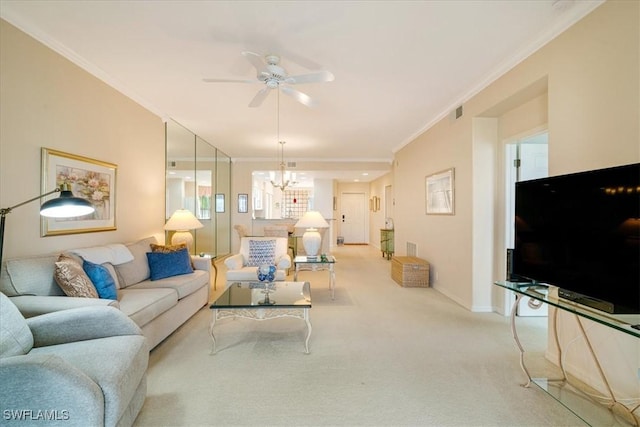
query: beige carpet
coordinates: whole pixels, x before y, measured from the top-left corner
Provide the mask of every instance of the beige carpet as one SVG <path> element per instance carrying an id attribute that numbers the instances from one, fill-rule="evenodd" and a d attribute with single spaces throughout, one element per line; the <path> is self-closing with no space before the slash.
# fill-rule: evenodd
<path id="1" fill-rule="evenodd" d="M 136 422 L 136 426 L 328 426 L 583 426 L 581 420 L 536 387 L 525 389 L 518 385 L 524 380 L 518 362 L 518 353 L 510 333 L 508 318 L 491 313 L 471 313 L 431 288 L 402 288 L 390 279 L 390 264 L 376 249 L 366 246 L 336 247 L 337 285 L 334 302 L 330 299 L 327 271 L 301 272 L 298 279 L 311 281 L 313 302 L 311 313 L 312 331 L 309 356 L 304 354 L 305 324 L 297 319 L 276 319 L 260 322 L 243 319 L 224 319 L 215 324 L 219 353 L 210 356 L 211 342 L 208 331 L 211 313 L 207 307 L 203 309 L 151 353 L 146 402 Z M 540 318 L 520 318 L 519 325 L 522 340 L 531 352 L 528 356 L 534 376 L 546 375 L 554 368 L 542 358 L 546 339 L 546 321 Z M 224 286 L 223 277 L 218 283 L 218 295 Z"/>

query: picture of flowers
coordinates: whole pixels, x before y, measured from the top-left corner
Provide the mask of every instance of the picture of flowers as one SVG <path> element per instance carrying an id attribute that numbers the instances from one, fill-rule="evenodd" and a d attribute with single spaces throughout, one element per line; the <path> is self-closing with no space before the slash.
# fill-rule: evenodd
<path id="1" fill-rule="evenodd" d="M 115 186 L 117 165 L 50 149 L 42 148 L 42 191 L 46 192 L 64 186 L 71 190 L 74 196 L 89 200 L 95 208 L 95 212 L 86 216 L 73 218 L 42 218 L 42 236 L 114 230 L 116 229 L 115 220 Z M 58 197 L 58 193 L 49 197 L 52 198 Z"/>

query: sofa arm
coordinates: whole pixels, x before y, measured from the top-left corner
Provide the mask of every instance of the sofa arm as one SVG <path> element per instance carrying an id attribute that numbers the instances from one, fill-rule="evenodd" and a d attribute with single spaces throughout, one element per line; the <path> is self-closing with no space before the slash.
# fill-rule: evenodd
<path id="1" fill-rule="evenodd" d="M 224 262 L 226 267 L 230 270 L 238 270 L 243 268 L 244 264 L 244 259 L 242 255 L 243 254 L 236 254 L 226 258 Z"/>
<path id="2" fill-rule="evenodd" d="M 2 408 L 2 425 L 14 425 L 18 426 L 40 424 L 44 425 L 43 417 L 46 411 L 49 416 L 53 415 L 52 419 L 59 420 L 64 426 L 96 426 L 104 424 L 105 410 L 104 396 L 100 387 L 84 373 L 67 363 L 58 356 L 42 354 L 29 354 L 0 359 L 0 400 Z"/>
<path id="3" fill-rule="evenodd" d="M 118 309 L 111 307 L 84 307 L 45 314 L 27 319 L 27 323 L 34 337 L 34 347 L 39 347 L 114 336 L 127 335 L 142 335 L 140 328 L 126 315 Z"/>
<path id="4" fill-rule="evenodd" d="M 211 270 L 211 265 L 212 261 L 211 257 L 207 256 L 203 257 L 197 256 L 191 256 L 192 263 L 196 270 L 212 271 Z"/>
<path id="5" fill-rule="evenodd" d="M 93 307 L 100 306 L 112 306 L 119 309 L 119 304 L 117 300 L 113 300 L 94 298 L 70 297 L 66 296 L 46 296 L 25 295 L 9 297 L 11 301 L 15 304 L 23 316 L 27 318 L 52 312 L 74 308 L 85 307 L 89 306 Z"/>
<path id="6" fill-rule="evenodd" d="M 277 269 L 282 270 L 290 268 L 292 264 L 291 261 L 291 257 L 287 254 L 280 256 L 276 261 L 276 263 Z"/>

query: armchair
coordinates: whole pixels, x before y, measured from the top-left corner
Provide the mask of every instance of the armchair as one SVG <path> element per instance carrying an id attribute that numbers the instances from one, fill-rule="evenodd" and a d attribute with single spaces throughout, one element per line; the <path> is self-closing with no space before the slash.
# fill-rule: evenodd
<path id="1" fill-rule="evenodd" d="M 6 295 L 0 294 L 0 403 L 4 425 L 32 425 L 46 420 L 46 425 L 83 426 L 131 426 L 144 403 L 146 392 L 146 372 L 149 354 L 145 338 L 136 324 L 117 308 L 105 306 L 68 309 L 25 319 Z"/>
<path id="2" fill-rule="evenodd" d="M 239 253 L 229 257 L 224 261 L 227 268 L 226 279 L 228 283 L 235 281 L 248 281 L 257 280 L 257 266 L 265 264 L 276 265 L 276 281 L 284 281 L 286 277 L 286 270 L 290 268 L 292 264 L 292 260 L 288 253 L 288 238 L 284 237 L 242 237 L 240 244 L 240 249 Z"/>

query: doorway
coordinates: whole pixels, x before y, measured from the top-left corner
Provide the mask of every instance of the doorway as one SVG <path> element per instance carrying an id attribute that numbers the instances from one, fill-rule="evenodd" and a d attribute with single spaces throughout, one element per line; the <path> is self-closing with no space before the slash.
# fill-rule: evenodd
<path id="1" fill-rule="evenodd" d="M 365 193 L 341 193 L 341 209 L 340 224 L 341 234 L 344 238 L 344 244 L 367 244 L 366 238 L 365 197 Z"/>
<path id="2" fill-rule="evenodd" d="M 514 230 L 515 216 L 515 186 L 516 182 L 548 177 L 548 131 L 538 134 L 526 137 L 506 145 L 505 165 L 506 177 L 506 199 L 506 210 L 505 214 L 506 224 L 505 237 L 506 248 L 513 249 L 515 242 Z M 517 315 L 522 316 L 547 316 L 547 304 L 538 309 L 529 308 L 528 299 L 526 300 L 519 304 Z M 512 302 L 515 297 L 510 293 Z"/>

